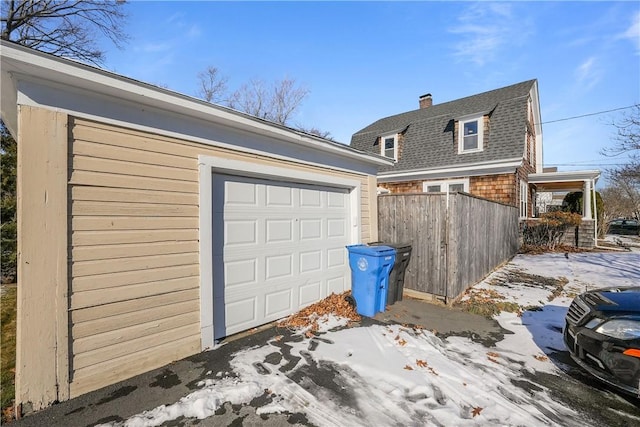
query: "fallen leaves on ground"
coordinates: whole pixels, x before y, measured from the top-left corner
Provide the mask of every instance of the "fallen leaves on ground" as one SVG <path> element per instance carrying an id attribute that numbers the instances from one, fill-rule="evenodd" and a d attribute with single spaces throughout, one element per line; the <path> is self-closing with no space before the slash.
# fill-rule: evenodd
<path id="1" fill-rule="evenodd" d="M 474 417 L 480 415 L 483 409 L 482 407 L 474 407 L 472 411 L 472 416 Z"/>
<path id="2" fill-rule="evenodd" d="M 297 328 L 308 329 L 307 334 L 315 332 L 319 330 L 318 322 L 319 318 L 323 316 L 332 314 L 336 316 L 346 318 L 352 321 L 356 322 L 361 320 L 361 316 L 357 313 L 355 309 L 345 298 L 352 293 L 349 291 L 339 294 L 333 293 L 326 298 L 305 308 L 283 320 L 278 323 L 279 327 Z"/>
<path id="3" fill-rule="evenodd" d="M 413 368 L 409 365 L 405 365 L 404 369 L 407 370 L 413 370 Z"/>
<path id="4" fill-rule="evenodd" d="M 472 288 L 467 290 L 461 300 L 453 304 L 460 307 L 464 310 L 472 313 L 482 315 L 490 318 L 494 315 L 498 314 L 502 311 L 512 312 L 516 313 L 521 309 L 520 305 L 515 302 L 505 301 L 505 296 L 494 290 L 490 289 L 476 289 Z"/>
<path id="5" fill-rule="evenodd" d="M 2 409 L 2 417 L 3 421 L 8 423 L 11 422 L 14 418 L 14 409 L 13 405 L 6 407 Z"/>
<path id="6" fill-rule="evenodd" d="M 531 245 L 522 245 L 518 253 L 524 254 L 537 255 L 548 253 L 574 253 L 593 252 L 593 250 L 575 247 L 575 246 L 560 244 L 551 249 L 549 246 Z"/>
<path id="7" fill-rule="evenodd" d="M 547 361 L 548 359 L 548 357 L 544 355 L 537 355 L 533 356 L 536 360 L 541 361 Z"/>
<path id="8" fill-rule="evenodd" d="M 423 360 L 417 359 L 416 362 L 417 366 L 424 368 L 427 368 L 428 366 L 427 362 Z"/>

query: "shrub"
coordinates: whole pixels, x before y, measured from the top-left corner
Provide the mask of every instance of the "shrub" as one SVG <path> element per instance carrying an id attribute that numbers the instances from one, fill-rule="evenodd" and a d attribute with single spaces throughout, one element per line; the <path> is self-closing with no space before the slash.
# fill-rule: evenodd
<path id="1" fill-rule="evenodd" d="M 603 239 L 606 233 L 605 212 L 604 202 L 600 193 L 596 191 L 595 194 L 595 199 L 591 197 L 591 212 L 598 220 L 598 237 Z M 582 214 L 583 210 L 583 192 L 579 191 L 569 193 L 564 197 L 562 207 L 564 211 Z"/>
<path id="2" fill-rule="evenodd" d="M 523 244 L 526 245 L 546 247 L 553 250 L 560 244 L 565 233 L 570 228 L 579 226 L 582 220 L 581 215 L 576 213 L 564 212 L 549 212 L 541 215 L 539 220 L 529 220 L 524 223 L 523 232 Z"/>

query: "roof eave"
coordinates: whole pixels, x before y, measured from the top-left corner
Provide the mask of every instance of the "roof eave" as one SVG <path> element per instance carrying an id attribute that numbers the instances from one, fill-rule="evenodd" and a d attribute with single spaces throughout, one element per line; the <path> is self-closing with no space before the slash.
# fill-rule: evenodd
<path id="1" fill-rule="evenodd" d="M 394 160 L 361 151 L 339 143 L 310 135 L 282 125 L 257 118 L 250 115 L 126 77 L 88 65 L 55 56 L 2 40 L 0 44 L 2 101 L 1 106 L 2 118 L 12 134 L 17 135 L 17 83 L 16 78 L 21 75 L 56 84 L 71 85 L 78 88 L 165 110 L 173 113 L 202 118 L 213 123 L 218 123 L 297 144 L 313 147 L 318 150 L 341 155 L 359 161 L 378 166 L 392 165 Z"/>
<path id="2" fill-rule="evenodd" d="M 399 172 L 384 172 L 378 174 L 378 182 L 398 182 L 416 180 L 422 180 L 446 178 L 473 176 L 494 175 L 514 172 L 516 168 L 521 167 L 523 162 L 522 158 L 514 158 L 510 159 L 504 159 L 499 161 L 467 164 L 455 166 L 419 169 Z"/>
<path id="3" fill-rule="evenodd" d="M 573 171 L 553 172 L 529 174 L 528 179 L 531 184 L 541 184 L 555 182 L 563 182 L 584 181 L 588 180 L 597 181 L 602 173 L 598 170 L 584 170 L 580 171 Z"/>

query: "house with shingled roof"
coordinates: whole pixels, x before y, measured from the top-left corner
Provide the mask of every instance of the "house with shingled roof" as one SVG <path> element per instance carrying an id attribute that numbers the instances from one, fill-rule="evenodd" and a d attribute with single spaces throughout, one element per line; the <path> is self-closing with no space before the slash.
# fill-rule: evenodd
<path id="1" fill-rule="evenodd" d="M 473 195 L 519 207 L 521 217 L 532 216 L 535 197 L 528 184 L 528 174 L 542 173 L 542 132 L 537 80 L 529 80 L 517 84 L 440 104 L 433 104 L 431 93 L 419 98 L 419 109 L 380 119 L 352 135 L 351 147 L 393 158 L 396 163 L 379 169 L 378 183 L 381 188 L 392 193 L 423 192 L 445 192 L 462 191 Z"/>
<path id="2" fill-rule="evenodd" d="M 387 193 L 461 192 L 517 207 L 521 219 L 537 216 L 536 195 L 541 192 L 582 191 L 585 196 L 583 207 L 583 223 L 579 234 L 590 236 L 584 246 L 591 247 L 595 244 L 595 230 L 597 226 L 590 203 L 600 172 L 596 170 L 559 172 L 548 172 L 543 169 L 543 138 L 538 87 L 538 81 L 534 79 L 440 104 L 434 104 L 431 94 L 420 96 L 418 109 L 382 118 L 353 134 L 350 145 L 354 148 L 394 159 L 394 164 L 380 167 L 377 175 L 379 191 Z"/>

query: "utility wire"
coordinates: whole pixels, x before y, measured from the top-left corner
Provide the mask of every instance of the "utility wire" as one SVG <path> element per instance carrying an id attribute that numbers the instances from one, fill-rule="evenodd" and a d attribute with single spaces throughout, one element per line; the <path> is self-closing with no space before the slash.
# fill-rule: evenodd
<path id="1" fill-rule="evenodd" d="M 570 166 L 574 167 L 591 166 L 623 166 L 627 164 L 625 163 L 593 163 L 587 164 L 583 163 L 579 164 L 574 163 L 560 164 L 551 163 L 547 164 L 545 162 L 545 166 Z"/>
<path id="2" fill-rule="evenodd" d="M 537 124 L 546 124 L 565 121 L 581 118 L 597 115 L 623 110 L 627 109 L 632 108 L 640 104 L 633 104 L 635 105 L 608 110 L 591 113 L 586 114 L 582 115 L 559 119 L 555 120 L 547 121 L 539 123 Z"/>

